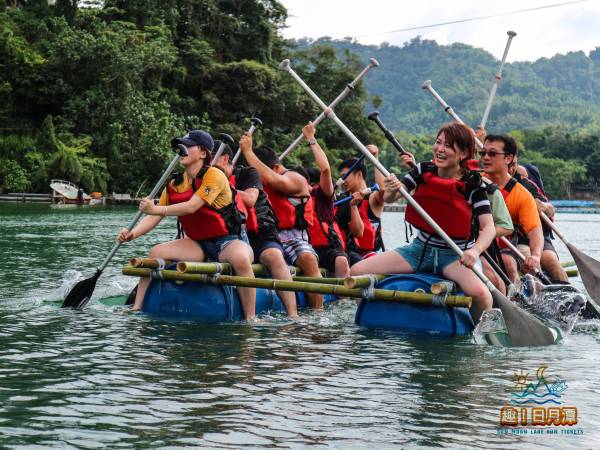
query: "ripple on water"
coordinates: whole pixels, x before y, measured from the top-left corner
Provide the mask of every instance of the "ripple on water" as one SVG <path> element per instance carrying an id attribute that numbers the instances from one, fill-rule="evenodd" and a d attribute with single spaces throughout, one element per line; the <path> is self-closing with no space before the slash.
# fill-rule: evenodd
<path id="1" fill-rule="evenodd" d="M 0 448 L 249 448 L 322 448 L 383 449 L 436 447 L 459 448 L 510 448 L 532 446 L 559 448 L 600 447 L 597 370 L 600 364 L 598 321 L 577 324 L 573 333 L 558 345 L 544 349 L 509 349 L 473 345 L 468 338 L 446 339 L 361 330 L 353 325 L 355 301 L 343 301 L 319 313 L 303 312 L 297 321 L 290 321 L 280 314 L 265 315 L 257 323 L 205 324 L 135 315 L 94 301 L 98 298 L 127 293 L 134 281 L 120 274 L 120 266 L 129 256 L 146 254 L 150 246 L 173 237 L 174 222 L 162 223 L 156 233 L 124 246 L 100 279 L 90 306 L 82 312 L 56 308 L 76 280 L 91 276 L 114 242 L 114 231 L 129 221 L 135 209 L 24 211 L 5 213 L 0 224 L 8 269 L 0 272 Z M 497 436 L 498 410 L 511 397 L 514 373 L 521 370 L 532 375 L 542 363 L 549 365 L 548 374 L 567 380 L 566 400 L 579 408 L 584 437 Z M 570 216 L 562 225 L 577 246 L 583 243 L 600 257 L 600 238 L 588 243 L 600 217 L 580 222 Z M 390 215 L 385 216 L 383 229 L 394 230 Z M 402 243 L 388 234 L 385 239 L 393 246 Z M 559 245 L 558 252 L 565 259 L 569 253 Z M 584 241 L 575 235 L 578 229 L 586 233 Z M 32 262 L 43 270 L 29 270 Z"/>

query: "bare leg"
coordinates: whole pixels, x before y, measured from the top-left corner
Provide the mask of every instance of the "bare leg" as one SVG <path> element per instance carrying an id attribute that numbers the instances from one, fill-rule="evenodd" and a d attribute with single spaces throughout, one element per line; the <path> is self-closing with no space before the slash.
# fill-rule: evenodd
<path id="1" fill-rule="evenodd" d="M 254 279 L 254 273 L 252 269 L 253 253 L 252 248 L 247 244 L 240 240 L 236 240 L 227 245 L 219 254 L 219 262 L 226 262 L 230 263 L 236 275 Z M 246 320 L 250 320 L 254 318 L 256 313 L 256 288 L 237 287 L 237 289 Z"/>
<path id="2" fill-rule="evenodd" d="M 352 266 L 350 270 L 350 275 L 352 276 L 370 274 L 408 273 L 414 273 L 414 269 L 412 267 L 398 252 L 391 250 L 392 251 L 387 251 L 361 261 Z"/>
<path id="3" fill-rule="evenodd" d="M 335 276 L 338 278 L 345 278 L 350 275 L 350 270 L 348 258 L 345 256 L 338 256 L 335 260 Z"/>
<path id="4" fill-rule="evenodd" d="M 459 260 L 445 267 L 442 272 L 445 277 L 458 283 L 465 294 L 473 299 L 472 305 L 470 309 L 471 315 L 475 323 L 478 323 L 483 312 L 492 308 L 493 300 L 491 293 L 479 278 L 474 274 L 472 270 L 460 264 Z"/>
<path id="5" fill-rule="evenodd" d="M 546 271 L 552 280 L 558 280 L 564 282 L 568 282 L 568 277 L 565 269 L 561 266 L 557 255 L 554 251 L 550 250 L 543 250 L 541 258 L 541 265 L 542 269 Z"/>
<path id="6" fill-rule="evenodd" d="M 504 295 L 506 295 L 506 287 L 504 282 L 502 279 L 485 259 L 482 259 L 483 268 L 483 272 L 486 276 L 499 291 Z"/>
<path id="7" fill-rule="evenodd" d="M 174 260 L 198 261 L 200 262 L 205 260 L 205 256 L 203 250 L 194 240 L 188 238 L 184 238 L 159 244 L 153 247 L 147 255 L 151 258 L 158 258 Z M 133 308 L 133 310 L 141 310 L 145 294 L 151 280 L 150 278 L 140 278 Z"/>
<path id="8" fill-rule="evenodd" d="M 303 273 L 307 276 L 321 278 L 322 276 L 319 270 L 317 257 L 312 252 L 303 252 L 297 257 L 296 263 L 302 270 Z M 311 308 L 320 310 L 323 309 L 323 294 L 307 293 L 306 296 L 309 304 Z"/>
<path id="9" fill-rule="evenodd" d="M 505 254 L 501 254 L 509 279 L 514 283 L 518 283 L 518 269 L 516 260 L 510 255 Z"/>
<path id="10" fill-rule="evenodd" d="M 292 281 L 292 277 L 280 249 L 274 248 L 269 248 L 260 253 L 259 261 L 267 267 L 273 278 L 283 280 Z M 288 291 L 277 291 L 289 317 L 293 318 L 297 317 L 297 305 L 295 293 Z"/>

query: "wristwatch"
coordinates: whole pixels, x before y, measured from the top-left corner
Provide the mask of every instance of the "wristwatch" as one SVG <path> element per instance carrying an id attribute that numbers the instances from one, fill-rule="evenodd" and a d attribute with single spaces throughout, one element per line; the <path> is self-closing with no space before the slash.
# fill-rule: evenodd
<path id="1" fill-rule="evenodd" d="M 308 141 L 309 146 L 311 146 L 317 144 L 317 140 L 314 138 L 310 138 Z"/>

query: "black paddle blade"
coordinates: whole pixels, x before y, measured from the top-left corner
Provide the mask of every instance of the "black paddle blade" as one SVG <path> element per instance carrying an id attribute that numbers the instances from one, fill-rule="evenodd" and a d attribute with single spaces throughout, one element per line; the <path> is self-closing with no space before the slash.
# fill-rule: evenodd
<path id="1" fill-rule="evenodd" d="M 83 309 L 89 301 L 93 293 L 97 281 L 101 273 L 100 271 L 97 271 L 93 277 L 80 281 L 74 285 L 74 286 L 65 298 L 61 307 L 64 308 L 68 308 Z"/>
<path id="2" fill-rule="evenodd" d="M 518 347 L 535 346 L 546 346 L 554 343 L 556 337 L 554 333 L 538 319 L 526 311 L 518 307 L 509 300 L 498 290 L 495 289 L 491 291 L 494 300 L 502 312 L 504 320 L 506 324 L 512 346 Z"/>
<path id="3" fill-rule="evenodd" d="M 567 247 L 574 259 L 584 285 L 589 295 L 596 304 L 600 306 L 600 262 L 594 259 L 582 252 L 573 245 L 569 243 Z"/>

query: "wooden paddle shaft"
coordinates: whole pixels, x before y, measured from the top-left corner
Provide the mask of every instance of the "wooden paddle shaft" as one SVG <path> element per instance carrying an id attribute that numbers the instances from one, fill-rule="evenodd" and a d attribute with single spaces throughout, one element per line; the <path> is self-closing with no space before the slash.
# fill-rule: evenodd
<path id="1" fill-rule="evenodd" d="M 215 275 L 177 272 L 172 270 L 161 270 L 157 278 L 167 280 L 223 285 L 229 285 L 243 287 L 249 287 L 287 291 L 326 294 L 344 297 L 365 298 L 365 291 L 361 289 L 350 289 L 343 286 L 315 283 L 309 283 L 271 279 L 242 277 L 229 275 Z M 379 289 L 373 289 L 371 292 L 374 300 L 387 301 L 434 306 L 471 307 L 471 297 L 457 296 L 447 296 L 444 304 L 435 301 L 439 298 L 431 294 Z M 153 270 L 145 268 L 134 268 L 126 265 L 122 271 L 124 275 L 144 277 L 152 277 Z"/>

